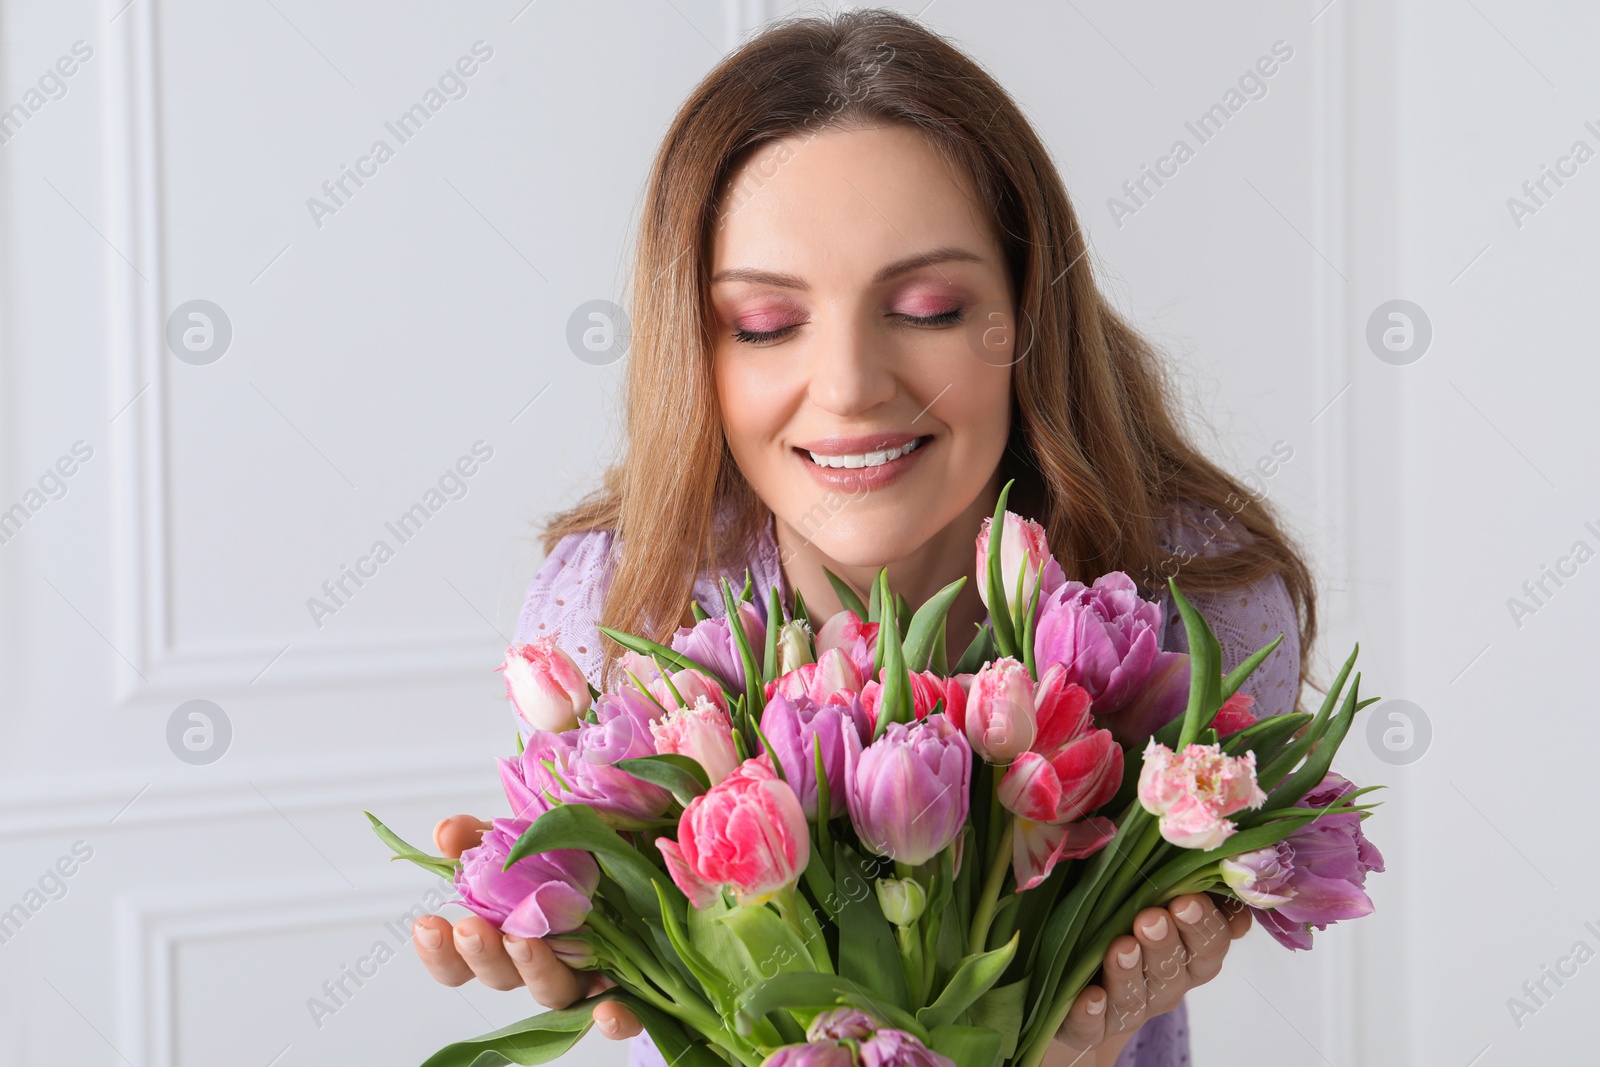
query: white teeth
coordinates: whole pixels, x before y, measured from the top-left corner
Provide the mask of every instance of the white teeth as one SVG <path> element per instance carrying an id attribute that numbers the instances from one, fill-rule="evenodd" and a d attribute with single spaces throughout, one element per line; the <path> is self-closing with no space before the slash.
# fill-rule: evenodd
<path id="1" fill-rule="evenodd" d="M 813 452 L 808 453 L 812 461 L 820 466 L 832 468 L 851 468 L 876 467 L 910 453 L 919 447 L 922 439 L 917 438 L 898 448 L 880 450 L 863 454 L 830 455 Z"/>

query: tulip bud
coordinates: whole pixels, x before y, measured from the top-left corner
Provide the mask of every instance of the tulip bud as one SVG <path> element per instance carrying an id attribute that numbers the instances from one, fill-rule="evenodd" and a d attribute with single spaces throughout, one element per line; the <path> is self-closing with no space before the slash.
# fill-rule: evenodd
<path id="1" fill-rule="evenodd" d="M 1003 609 L 1012 613 L 1016 612 L 1019 578 L 1021 583 L 1021 605 L 1025 607 L 1032 599 L 1033 593 L 1042 580 L 1045 586 L 1040 597 L 1050 592 L 1065 579 L 1059 566 L 1050 554 L 1045 532 L 1041 524 L 1006 511 L 1000 541 L 1000 571 L 1006 602 Z M 998 609 L 989 603 L 988 564 L 992 518 L 985 518 L 976 542 L 977 587 L 983 604 L 991 613 Z"/>
<path id="2" fill-rule="evenodd" d="M 972 748 L 987 762 L 1004 765 L 1011 763 L 1034 744 L 1037 728 L 1034 687 L 1028 669 L 1014 658 L 1002 658 L 984 667 L 974 678 L 966 700 L 963 725 Z"/>
<path id="3" fill-rule="evenodd" d="M 781 625 L 777 641 L 778 649 L 778 674 L 785 674 L 805 664 L 814 662 L 809 628 L 804 621 L 794 620 Z"/>
<path id="4" fill-rule="evenodd" d="M 883 878 L 876 882 L 875 889 L 880 907 L 885 917 L 896 926 L 908 927 L 916 923 L 926 908 L 927 900 L 925 890 L 913 879 Z"/>
<path id="5" fill-rule="evenodd" d="M 559 732 L 576 728 L 579 719 L 590 707 L 591 695 L 586 679 L 574 661 L 556 645 L 554 636 L 507 648 L 506 660 L 501 667 L 509 698 L 520 717 L 534 729 Z"/>

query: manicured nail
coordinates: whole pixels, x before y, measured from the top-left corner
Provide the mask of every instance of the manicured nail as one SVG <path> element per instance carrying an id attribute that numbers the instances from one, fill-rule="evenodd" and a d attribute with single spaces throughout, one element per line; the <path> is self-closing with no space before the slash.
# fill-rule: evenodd
<path id="1" fill-rule="evenodd" d="M 1204 913 L 1199 901 L 1190 900 L 1181 908 L 1173 912 L 1176 918 L 1185 923 L 1192 925 L 1198 922 Z"/>
<path id="2" fill-rule="evenodd" d="M 439 835 L 450 820 L 450 816 L 440 820 L 435 826 L 433 834 L 433 838 L 437 846 Z"/>
<path id="3" fill-rule="evenodd" d="M 1150 940 L 1157 941 L 1164 939 L 1168 932 L 1168 923 L 1166 918 L 1163 914 L 1154 922 L 1146 925 L 1143 931 Z"/>
<path id="4" fill-rule="evenodd" d="M 608 1016 L 597 1020 L 597 1024 L 604 1033 L 608 1036 L 613 1036 L 618 1032 L 619 1026 L 618 1020 Z"/>
<path id="5" fill-rule="evenodd" d="M 1132 969 L 1137 966 L 1140 959 L 1141 953 L 1140 947 L 1136 944 L 1126 952 L 1118 953 L 1116 957 L 1118 964 L 1124 969 Z"/>
<path id="6" fill-rule="evenodd" d="M 530 963 L 532 954 L 527 940 L 509 937 L 504 937 L 503 940 L 508 954 L 518 963 Z"/>
<path id="7" fill-rule="evenodd" d="M 439 948 L 442 942 L 442 937 L 439 931 L 430 925 L 419 924 L 414 927 L 414 936 L 424 947 L 431 950 Z"/>
<path id="8" fill-rule="evenodd" d="M 455 936 L 458 947 L 465 953 L 476 955 L 482 951 L 482 940 L 477 934 L 463 933 L 458 931 Z"/>
<path id="9" fill-rule="evenodd" d="M 1086 1006 L 1086 1012 L 1091 1016 L 1098 1016 L 1102 1014 L 1105 1008 L 1105 1000 L 1103 996 L 1101 997 L 1091 997 Z"/>

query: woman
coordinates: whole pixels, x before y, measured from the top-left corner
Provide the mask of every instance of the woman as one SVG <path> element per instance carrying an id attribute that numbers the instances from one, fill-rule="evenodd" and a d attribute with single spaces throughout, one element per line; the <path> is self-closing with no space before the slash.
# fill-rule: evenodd
<path id="1" fill-rule="evenodd" d="M 1007 94 L 965 55 L 905 17 L 873 10 L 786 23 L 751 40 L 712 72 L 679 111 L 653 166 L 637 251 L 624 454 L 600 491 L 547 528 L 548 560 L 531 586 L 516 640 L 553 634 L 597 684 L 610 657 L 595 627 L 600 622 L 665 638 L 688 618 L 691 595 L 708 613 L 722 611 L 715 583 L 721 574 L 802 592 L 816 619 L 840 609 L 824 567 L 864 590 L 880 565 L 913 606 L 974 566 L 974 538 L 1003 481 L 1016 479 L 1011 508 L 1041 521 L 1068 577 L 1084 580 L 1122 569 L 1155 596 L 1174 573 L 1219 634 L 1228 668 L 1282 631 L 1287 639 L 1246 687 L 1265 714 L 1297 705 L 1303 647 L 1315 638 L 1315 609 L 1308 571 L 1264 505 L 1185 440 L 1154 352 L 1109 307 L 1095 286 L 1078 222 L 1045 148 Z M 1212 978 L 1247 922 L 1201 893 L 1146 910 L 1108 952 L 1100 982 L 1081 993 L 1061 1031 L 1051 1063 L 1171 1065 L 1188 1062 L 1183 992 Z M 506 938 L 476 916 L 454 925 L 430 915 L 416 924 L 418 952 L 439 981 L 528 986 L 543 1005 L 562 1006 L 595 989 L 591 976 L 567 971 L 540 942 Z M 949 616 L 952 656 L 958 655 L 985 611 L 970 581 Z M 435 831 L 440 849 L 456 855 L 488 824 L 458 815 Z M 640 1032 L 628 1010 L 609 1002 L 594 1011 L 600 1031 L 619 1038 Z M 1165 648 L 1183 650 L 1183 628 L 1168 603 Z M 641 1037 L 635 1062 L 661 1062 Z"/>

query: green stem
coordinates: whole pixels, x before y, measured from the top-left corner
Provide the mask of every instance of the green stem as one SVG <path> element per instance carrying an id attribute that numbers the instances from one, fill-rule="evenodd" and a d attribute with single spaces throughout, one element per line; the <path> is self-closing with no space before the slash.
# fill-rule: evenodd
<path id="1" fill-rule="evenodd" d="M 823 932 L 810 905 L 800 897 L 795 887 L 791 886 L 772 897 L 781 917 L 799 934 L 807 949 L 818 972 L 825 974 L 835 973 Z"/>
<path id="2" fill-rule="evenodd" d="M 687 1022 L 708 1036 L 726 1033 L 721 1020 L 706 1001 L 684 985 L 680 979 L 662 966 L 647 949 L 626 931 L 595 910 L 586 918 L 586 923 L 604 938 L 617 950 L 619 963 L 626 961 L 639 975 L 639 987 L 635 991 L 662 1009 Z M 650 983 L 659 988 L 661 993 L 650 987 Z"/>
<path id="3" fill-rule="evenodd" d="M 1007 817 L 975 910 L 969 937 L 968 954 L 982 953 L 1005 878 L 1011 866 L 1012 844 L 1015 832 L 1015 817 Z"/>
<path id="4" fill-rule="evenodd" d="M 907 987 L 913 999 L 913 1010 L 923 1007 L 926 1003 L 922 989 L 924 982 L 924 954 L 921 938 L 916 923 L 908 926 L 896 926 L 896 934 L 900 949 L 901 960 L 907 981 Z"/>

